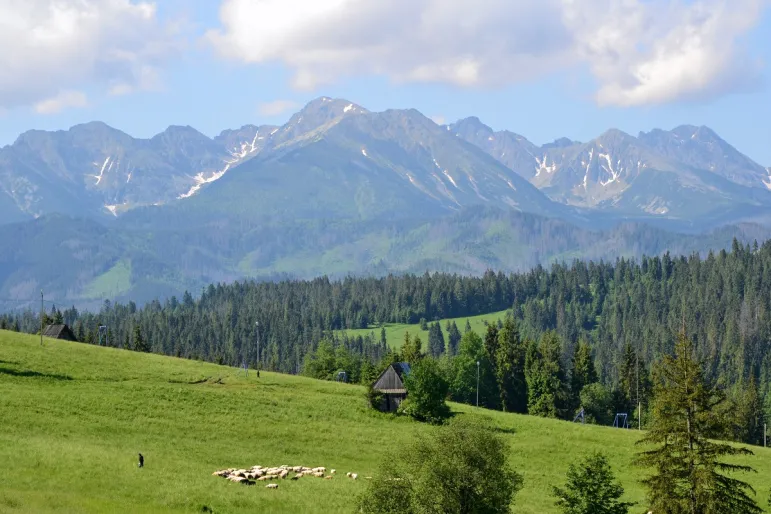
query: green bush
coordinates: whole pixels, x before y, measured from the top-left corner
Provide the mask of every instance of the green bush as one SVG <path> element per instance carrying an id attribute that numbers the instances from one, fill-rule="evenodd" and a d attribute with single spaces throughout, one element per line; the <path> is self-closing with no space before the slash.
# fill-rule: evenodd
<path id="1" fill-rule="evenodd" d="M 600 453 L 594 453 L 586 458 L 583 462 L 570 465 L 567 474 L 567 482 L 564 488 L 553 487 L 553 493 L 557 498 L 556 504 L 563 514 L 626 514 L 634 504 L 620 501 L 624 493 L 623 487 L 614 481 L 614 476 L 605 456 Z"/>
<path id="2" fill-rule="evenodd" d="M 362 513 L 371 514 L 401 513 L 452 514 L 479 513 L 500 514 L 509 513 L 516 493 L 522 488 L 523 477 L 508 466 L 506 456 L 509 451 L 505 442 L 485 425 L 460 419 L 451 422 L 420 438 L 412 445 L 395 453 L 384 460 L 377 476 L 369 483 L 366 492 L 359 498 L 358 505 Z"/>
<path id="3" fill-rule="evenodd" d="M 408 394 L 407 398 L 399 405 L 399 412 L 410 416 L 421 421 L 426 421 L 432 423 L 440 423 L 449 416 L 450 410 L 445 401 L 449 391 L 449 384 L 443 375 L 439 365 L 434 359 L 422 359 L 413 365 L 410 372 L 405 379 L 405 384 Z"/>

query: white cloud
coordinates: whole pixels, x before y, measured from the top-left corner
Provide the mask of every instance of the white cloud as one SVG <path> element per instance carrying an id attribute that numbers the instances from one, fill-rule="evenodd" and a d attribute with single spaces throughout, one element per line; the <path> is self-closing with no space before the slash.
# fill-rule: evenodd
<path id="1" fill-rule="evenodd" d="M 7 108 L 45 102 L 63 92 L 94 86 L 102 86 L 114 93 L 124 93 L 146 86 L 148 74 L 157 76 L 157 69 L 176 48 L 172 32 L 158 21 L 155 3 L 131 0 L 3 0 L 0 4 L 0 55 L 0 106 Z"/>
<path id="2" fill-rule="evenodd" d="M 83 92 L 77 91 L 62 91 L 54 97 L 38 102 L 34 106 L 35 111 L 40 114 L 56 114 L 67 108 L 81 108 L 87 106 L 87 97 Z"/>
<path id="3" fill-rule="evenodd" d="M 206 37 L 225 57 L 248 63 L 281 62 L 293 70 L 292 86 L 308 90 L 346 76 L 383 75 L 397 82 L 439 82 L 465 87 L 499 86 L 530 80 L 579 65 L 589 69 L 597 82 L 597 101 L 602 104 L 641 105 L 719 94 L 756 77 L 758 70 L 738 40 L 753 27 L 769 0 L 541 0 L 537 1 L 485 0 L 449 2 L 443 0 L 222 0 L 220 14 L 221 28 L 209 31 Z"/>
<path id="4" fill-rule="evenodd" d="M 299 104 L 293 101 L 287 100 L 277 100 L 265 103 L 261 103 L 258 107 L 259 114 L 265 116 L 277 116 L 294 109 L 298 108 Z"/>

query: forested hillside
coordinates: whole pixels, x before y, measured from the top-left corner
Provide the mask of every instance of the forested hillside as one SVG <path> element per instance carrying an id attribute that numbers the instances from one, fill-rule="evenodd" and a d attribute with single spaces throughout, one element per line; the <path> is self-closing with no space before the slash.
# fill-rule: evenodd
<path id="1" fill-rule="evenodd" d="M 73 309 L 62 311 L 62 317 L 83 341 L 95 342 L 98 325 L 107 325 L 110 346 L 130 346 L 138 330 L 151 351 L 236 364 L 246 355 L 251 364 L 296 373 L 307 351 L 315 347 L 328 331 L 375 326 L 381 322 L 410 322 L 468 316 L 512 308 L 525 337 L 536 338 L 551 328 L 560 336 L 563 360 L 571 356 L 575 343 L 583 336 L 591 342 L 602 380 L 615 380 L 622 350 L 628 343 L 650 363 L 673 346 L 674 335 L 683 322 L 709 364 L 711 374 L 733 384 L 755 374 L 766 388 L 771 370 L 767 342 L 771 333 L 771 244 L 744 246 L 735 241 L 731 252 L 710 253 L 707 257 L 652 257 L 636 262 L 620 259 L 615 262 L 577 262 L 508 275 L 490 272 L 476 278 L 445 274 L 360 279 L 296 281 L 210 285 L 196 301 L 190 294 L 138 308 L 133 304 L 105 304 L 99 313 L 80 313 Z M 31 311 L 3 317 L 3 325 L 29 332 L 39 331 L 39 313 Z M 376 359 L 386 351 L 385 344 L 360 338 L 345 342 L 358 352 Z M 260 356 L 257 352 L 258 335 L 256 321 L 259 325 Z"/>

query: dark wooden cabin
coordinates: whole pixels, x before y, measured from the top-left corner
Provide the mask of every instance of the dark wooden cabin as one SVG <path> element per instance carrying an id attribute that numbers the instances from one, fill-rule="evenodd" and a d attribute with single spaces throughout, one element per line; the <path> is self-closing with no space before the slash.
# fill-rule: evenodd
<path id="1" fill-rule="evenodd" d="M 384 398 L 380 411 L 388 412 L 392 412 L 396 411 L 399 405 L 407 396 L 407 391 L 404 383 L 404 379 L 410 372 L 410 367 L 408 363 L 403 362 L 401 363 L 393 363 L 382 373 L 374 384 L 373 389 L 383 394 Z"/>
<path id="2" fill-rule="evenodd" d="M 43 332 L 43 336 L 51 338 L 76 342 L 77 338 L 70 328 L 65 324 L 59 324 L 55 325 L 49 325 L 45 328 Z"/>

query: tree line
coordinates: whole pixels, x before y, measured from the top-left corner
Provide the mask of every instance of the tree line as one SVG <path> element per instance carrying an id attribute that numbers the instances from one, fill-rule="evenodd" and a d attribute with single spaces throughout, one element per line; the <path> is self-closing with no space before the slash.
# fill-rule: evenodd
<path id="1" fill-rule="evenodd" d="M 638 262 L 620 258 L 612 262 L 578 261 L 512 274 L 488 272 L 478 278 L 445 273 L 331 280 L 325 277 L 308 281 L 212 283 L 195 298 L 189 293 L 160 302 L 156 300 L 142 306 L 105 302 L 99 312 L 53 309 L 45 316 L 69 323 L 80 341 L 98 343 L 100 325 L 107 327 L 101 344 L 236 365 L 244 364 L 287 373 L 300 373 L 324 340 L 344 361 L 346 351 L 352 361 L 344 365 L 355 380 L 370 376 L 390 353 L 379 327 L 384 323 L 425 322 L 430 328 L 426 354 L 455 356 L 455 397 L 471 402 L 471 394 L 457 377 L 475 375 L 477 357 L 482 357 L 480 403 L 496 408 L 521 408 L 525 397 L 505 381 L 524 380 L 533 391 L 545 391 L 543 398 L 527 406 L 534 411 L 570 418 L 578 404 L 611 405 L 610 411 L 633 413 L 637 402 L 637 383 L 640 376 L 640 398 L 646 399 L 646 377 L 652 363 L 672 352 L 680 325 L 685 325 L 707 367 L 707 376 L 720 382 L 734 397 L 749 389 L 758 393 L 744 402 L 765 407 L 771 381 L 771 359 L 766 342 L 771 338 L 771 243 L 743 245 L 734 240 L 731 250 L 706 255 L 645 257 Z M 523 344 L 514 352 L 511 344 L 492 344 L 501 335 L 479 334 L 480 340 L 461 342 L 463 329 L 435 321 L 501 311 L 510 308 Z M 28 311 L 0 316 L 0 327 L 35 333 L 40 327 L 39 312 Z M 595 363 L 596 372 L 572 373 L 573 358 L 585 359 L 588 351 Z M 344 329 L 371 327 L 369 336 L 348 337 Z M 588 414 L 607 423 L 608 411 L 603 407 Z M 570 382 L 585 374 L 588 388 Z M 493 327 L 506 335 L 502 321 Z M 757 442 L 757 429 L 748 436 Z"/>

